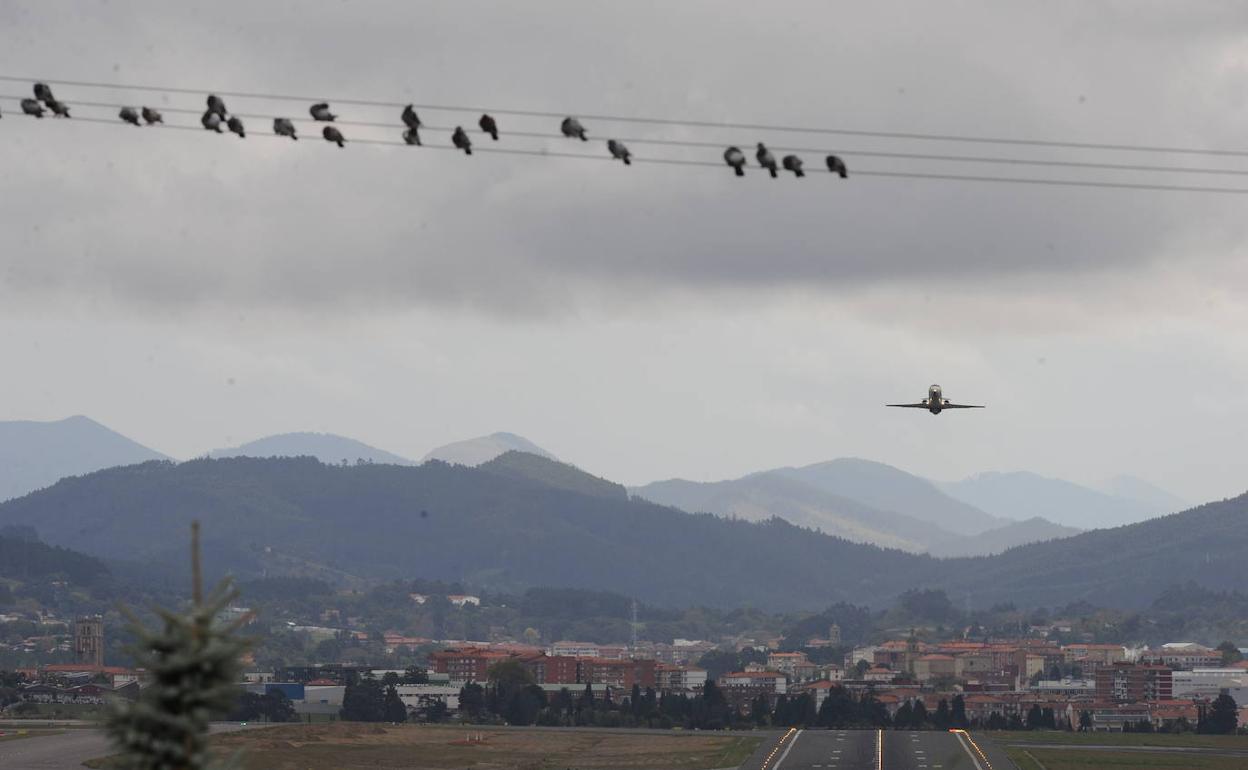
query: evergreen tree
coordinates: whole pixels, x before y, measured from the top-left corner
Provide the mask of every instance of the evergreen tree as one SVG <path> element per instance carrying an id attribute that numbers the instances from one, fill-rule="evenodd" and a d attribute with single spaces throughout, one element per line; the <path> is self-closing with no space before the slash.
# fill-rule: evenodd
<path id="1" fill-rule="evenodd" d="M 951 722 L 951 716 L 948 701 L 943 698 L 939 700 L 937 708 L 933 715 L 932 720 L 933 724 L 937 729 L 944 730 L 950 726 Z"/>
<path id="2" fill-rule="evenodd" d="M 754 698 L 751 703 L 750 716 L 752 722 L 757 726 L 761 727 L 767 725 L 771 717 L 771 710 L 769 700 L 765 695 L 761 694 Z"/>
<path id="3" fill-rule="evenodd" d="M 922 699 L 915 699 L 913 710 L 913 717 L 912 724 L 915 729 L 925 729 L 928 721 L 928 715 L 926 707 Z"/>
<path id="4" fill-rule="evenodd" d="M 460 710 L 474 720 L 479 718 L 485 706 L 484 688 L 474 682 L 468 682 L 462 686 L 459 695 Z"/>
<path id="5" fill-rule="evenodd" d="M 385 688 L 383 707 L 384 721 L 395 723 L 407 722 L 407 709 L 397 692 L 395 684 L 391 684 Z"/>
<path id="6" fill-rule="evenodd" d="M 1027 729 L 1032 730 L 1040 729 L 1043 725 L 1043 713 L 1039 704 L 1033 704 L 1029 710 L 1026 719 L 1026 725 Z"/>
<path id="7" fill-rule="evenodd" d="M 895 726 L 899 729 L 909 729 L 913 723 L 913 709 L 909 701 L 904 701 L 895 713 L 893 718 Z"/>
<path id="8" fill-rule="evenodd" d="M 642 701 L 642 694 L 639 684 L 634 683 L 631 690 L 630 699 L 630 705 L 631 711 L 634 717 L 639 717 L 643 712 L 644 705 Z"/>
<path id="9" fill-rule="evenodd" d="M 1080 732 L 1086 732 L 1091 731 L 1093 725 L 1092 720 L 1091 712 L 1086 710 L 1082 710 L 1079 715 L 1078 728 Z"/>
<path id="10" fill-rule="evenodd" d="M 708 679 L 704 686 L 701 700 L 704 708 L 704 715 L 705 719 L 702 726 L 708 729 L 721 729 L 727 726 L 729 719 L 727 698 L 714 681 Z"/>
<path id="11" fill-rule="evenodd" d="M 134 702 L 120 702 L 108 716 L 106 725 L 109 736 L 122 758 L 121 765 L 136 770 L 197 770 L 208 767 L 207 738 L 210 720 L 231 708 L 238 696 L 239 658 L 249 644 L 237 635 L 238 629 L 251 618 L 244 617 L 227 624 L 218 620 L 218 615 L 238 596 L 227 578 L 205 598 L 203 594 L 199 544 L 199 523 L 192 523 L 192 605 L 183 613 L 158 610 L 163 626 L 155 631 L 144 627 L 137 617 L 127 610 L 131 630 L 137 641 L 130 649 L 137 665 L 148 671 L 149 684 Z"/>
<path id="12" fill-rule="evenodd" d="M 378 680 L 370 674 L 363 677 L 350 677 L 344 691 L 343 704 L 339 712 L 340 718 L 345 721 L 374 722 L 387 721 L 386 694 Z"/>
<path id="13" fill-rule="evenodd" d="M 839 728 L 847 727 L 854 722 L 857 711 L 857 705 L 848 690 L 841 686 L 835 686 L 830 688 L 828 693 L 819 709 L 817 721 L 819 725 L 826 727 Z"/>
<path id="14" fill-rule="evenodd" d="M 951 708 L 951 722 L 954 727 L 962 729 L 968 729 L 970 725 L 966 715 L 965 700 L 962 694 L 958 694 L 953 697 Z"/>
<path id="15" fill-rule="evenodd" d="M 1238 724 L 1238 707 L 1232 696 L 1223 691 L 1212 703 L 1199 722 L 1197 728 L 1198 732 L 1206 734 L 1230 734 L 1235 732 Z"/>

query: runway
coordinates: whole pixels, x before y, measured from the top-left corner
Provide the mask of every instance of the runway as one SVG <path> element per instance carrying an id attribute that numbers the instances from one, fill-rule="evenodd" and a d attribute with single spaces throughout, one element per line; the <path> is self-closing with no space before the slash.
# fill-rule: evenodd
<path id="1" fill-rule="evenodd" d="M 998 748 L 970 734 L 933 731 L 817 730 L 798 731 L 762 770 L 1013 770 L 1014 766 Z"/>

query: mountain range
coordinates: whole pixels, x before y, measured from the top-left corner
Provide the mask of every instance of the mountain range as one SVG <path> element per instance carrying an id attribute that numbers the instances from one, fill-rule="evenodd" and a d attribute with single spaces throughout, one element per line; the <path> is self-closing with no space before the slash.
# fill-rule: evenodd
<path id="1" fill-rule="evenodd" d="M 21 496 L 50 485 L 65 477 L 88 473 L 105 468 L 168 458 L 164 455 L 123 436 L 84 416 L 74 416 L 56 421 L 14 421 L 0 422 L 0 500 Z"/>
<path id="2" fill-rule="evenodd" d="M 985 555 L 1029 542 L 1069 536 L 1081 531 L 1077 528 L 1060 526 L 1039 517 L 1020 522 L 1010 517 L 996 517 L 948 495 L 926 480 L 884 464 L 858 459 L 841 459 L 798 468 L 782 468 L 721 482 L 701 483 L 674 479 L 631 489 L 630 493 L 639 498 L 695 512 L 704 512 L 756 521 L 775 516 L 854 541 L 942 556 Z"/>
<path id="3" fill-rule="evenodd" d="M 1248 577 L 1246 516 L 1248 495 L 1140 523 L 1017 547 L 997 556 L 943 559 L 844 540 L 775 518 L 754 522 L 690 513 L 623 495 L 622 488 L 555 461 L 511 452 L 475 468 L 434 461 L 415 467 L 383 464 L 327 465 L 310 458 L 239 458 L 149 462 L 68 478 L 46 489 L 0 504 L 0 527 L 34 527 L 46 542 L 104 559 L 166 565 L 182 563 L 191 519 L 203 521 L 205 560 L 219 572 L 316 576 L 329 580 L 427 577 L 456 579 L 483 590 L 515 590 L 533 586 L 577 587 L 615 591 L 660 605 L 762 606 L 777 610 L 820 608 L 833 602 L 882 603 L 913 587 L 944 588 L 959 602 L 965 594 L 978 606 L 1004 601 L 1051 606 L 1082 600 L 1109 606 L 1142 607 L 1169 586 L 1190 581 L 1219 590 L 1241 585 Z"/>
<path id="4" fill-rule="evenodd" d="M 958 482 L 941 484 L 940 488 L 950 496 L 997 516 L 1012 518 L 1041 518 L 1070 527 L 1095 528 L 1113 527 L 1145 520 L 1182 509 L 1185 503 L 1173 496 L 1144 482 L 1122 476 L 1110 482 L 1109 491 L 1096 490 L 1070 482 L 1021 471 L 1008 473 L 991 472 L 979 474 Z"/>
<path id="5" fill-rule="evenodd" d="M 358 461 L 404 465 L 414 464 L 411 460 L 352 439 L 332 434 L 304 432 L 296 432 L 265 437 L 236 447 L 216 450 L 209 453 L 210 457 L 218 458 L 237 457 L 286 457 L 309 456 L 328 464 L 352 463 Z"/>
<path id="6" fill-rule="evenodd" d="M 511 433 L 498 432 L 490 435 L 456 442 L 437 447 L 425 455 L 421 462 L 435 460 L 455 464 L 475 467 L 492 460 L 509 451 L 516 451 L 554 460 L 555 456 L 527 439 Z"/>
<path id="7" fill-rule="evenodd" d="M 618 497 L 626 494 L 684 510 L 757 521 L 777 516 L 789 522 L 857 542 L 940 556 L 985 555 L 1026 543 L 1071 536 L 1081 527 L 1112 526 L 1140 520 L 1183 507 L 1172 495 L 1136 479 L 1120 476 L 1101 491 L 1024 472 L 980 474 L 960 482 L 937 484 L 882 463 L 848 457 L 801 467 L 779 468 L 721 482 L 701 483 L 675 479 L 626 490 L 615 483 L 575 472 L 560 475 L 575 490 Z M 21 496 L 66 476 L 166 457 L 84 417 L 52 422 L 0 422 L 0 472 L 0 499 Z M 327 464 L 366 462 L 378 464 L 415 465 L 407 458 L 340 435 L 304 432 L 275 435 L 207 454 L 211 457 L 313 457 Z M 530 457 L 553 459 L 553 455 L 525 438 L 509 433 L 497 433 L 437 447 L 423 459 L 474 467 L 510 457 L 493 468 L 498 473 L 513 472 Z"/>

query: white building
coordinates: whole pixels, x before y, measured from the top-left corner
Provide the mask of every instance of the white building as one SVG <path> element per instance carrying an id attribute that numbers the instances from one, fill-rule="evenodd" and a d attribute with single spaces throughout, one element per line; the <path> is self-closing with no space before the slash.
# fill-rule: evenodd
<path id="1" fill-rule="evenodd" d="M 1233 668 L 1197 668 L 1190 671 L 1178 670 L 1172 672 L 1173 696 L 1182 698 L 1199 697 L 1213 698 L 1225 690 L 1239 703 L 1244 702 L 1245 693 L 1248 693 L 1248 670 Z"/>
<path id="2" fill-rule="evenodd" d="M 400 684 L 396 686 L 396 691 L 400 699 L 408 709 L 416 709 L 427 708 L 433 701 L 440 701 L 445 704 L 448 710 L 453 711 L 458 710 L 460 688 L 443 685 L 425 684 Z"/>

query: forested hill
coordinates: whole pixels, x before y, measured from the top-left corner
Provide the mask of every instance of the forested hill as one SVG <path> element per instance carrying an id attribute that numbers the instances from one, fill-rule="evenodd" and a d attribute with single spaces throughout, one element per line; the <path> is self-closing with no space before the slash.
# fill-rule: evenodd
<path id="1" fill-rule="evenodd" d="M 1214 589 L 1242 589 L 1248 580 L 1248 493 L 1231 499 L 1210 503 L 1182 512 L 1116 528 L 1090 531 L 1070 538 L 1018 547 L 991 558 L 957 560 L 949 563 L 954 569 L 939 582 L 954 596 L 973 595 L 977 606 L 1004 599 L 1021 605 L 1052 604 L 1083 599 L 1099 605 L 1135 608 L 1146 606 L 1171 585 L 1190 582 Z"/>
<path id="2" fill-rule="evenodd" d="M 764 606 L 777 609 L 822 607 L 836 601 L 880 601 L 934 578 L 936 559 L 852 543 L 774 520 L 758 523 L 725 520 L 620 497 L 588 495 L 490 471 L 435 462 L 416 467 L 380 465 L 328 466 L 309 458 L 234 458 L 181 463 L 151 462 L 68 479 L 35 494 L 0 505 L 0 524 L 36 524 L 45 540 L 106 558 L 182 564 L 191 519 L 202 520 L 206 562 L 217 570 L 230 569 L 245 576 L 262 572 L 313 576 L 426 577 L 458 580 L 483 588 L 514 590 L 534 586 L 564 586 L 617 591 L 658 605 Z"/>
<path id="3" fill-rule="evenodd" d="M 47 489 L 0 505 L 0 525 L 35 525 L 45 541 L 104 558 L 183 568 L 190 520 L 203 521 L 206 562 L 217 572 L 315 577 L 333 582 L 358 578 L 431 578 L 459 581 L 476 589 L 514 591 L 541 586 L 610 590 L 657 605 L 817 609 L 842 600 L 860 604 L 887 602 L 909 588 L 945 588 L 959 603 L 967 594 L 978 608 L 1007 600 L 1023 606 L 1062 605 L 1081 599 L 1104 606 L 1144 607 L 1170 585 L 1190 582 L 1221 590 L 1248 584 L 1248 495 L 1141 523 L 1013 549 L 994 557 L 942 560 L 845 541 L 775 519 L 755 523 L 694 514 L 612 494 L 581 478 L 590 494 L 563 487 L 576 481 L 573 468 L 508 467 L 506 472 L 432 462 L 416 467 L 371 464 L 326 466 L 310 458 L 235 458 L 182 463 L 150 462 L 66 479 Z"/>
<path id="4" fill-rule="evenodd" d="M 80 586 L 91 586 L 107 577 L 108 571 L 104 564 L 97 559 L 63 548 L 50 546 L 31 539 L 0 533 L 0 579 L 15 580 L 22 582 L 52 578 L 61 578 Z"/>

